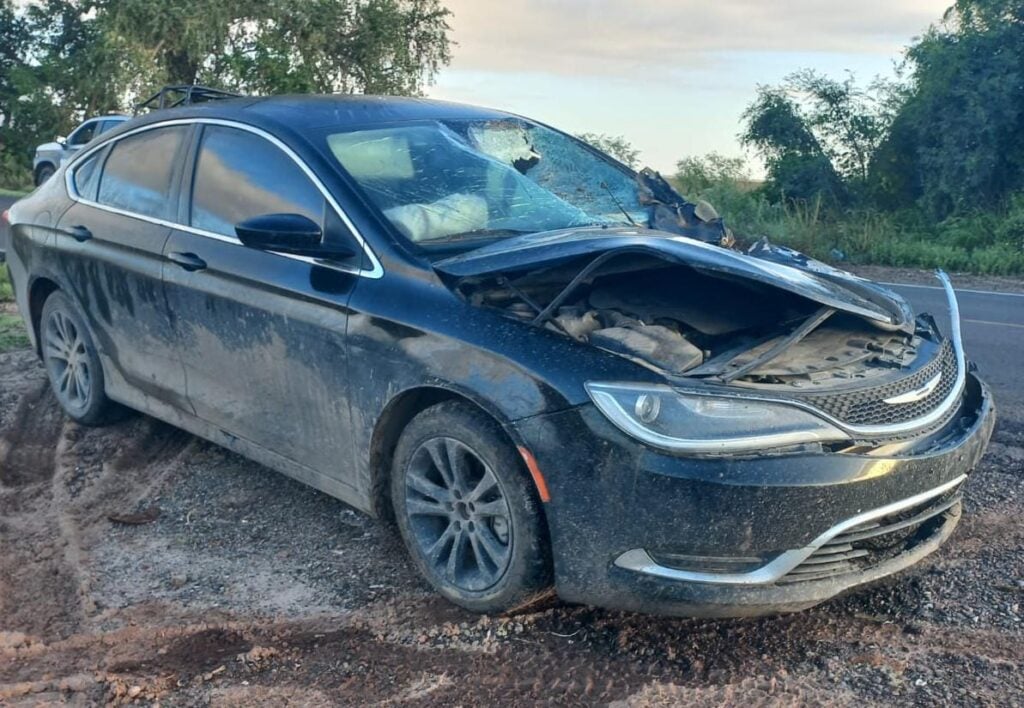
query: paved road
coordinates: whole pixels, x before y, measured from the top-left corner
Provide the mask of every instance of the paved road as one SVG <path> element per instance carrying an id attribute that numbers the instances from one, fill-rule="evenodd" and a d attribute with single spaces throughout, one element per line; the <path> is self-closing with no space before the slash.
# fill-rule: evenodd
<path id="1" fill-rule="evenodd" d="M 965 344 L 968 354 L 978 365 L 982 374 L 994 390 L 997 402 L 1005 411 L 1010 407 L 1024 406 L 1024 294 L 1012 294 L 970 290 L 958 290 Z M 939 286 L 928 286 L 888 283 L 888 285 L 908 299 L 916 311 L 931 312 L 940 323 L 945 323 L 947 310 L 944 293 Z M 15 200 L 0 196 L 0 210 L 7 208 Z"/>

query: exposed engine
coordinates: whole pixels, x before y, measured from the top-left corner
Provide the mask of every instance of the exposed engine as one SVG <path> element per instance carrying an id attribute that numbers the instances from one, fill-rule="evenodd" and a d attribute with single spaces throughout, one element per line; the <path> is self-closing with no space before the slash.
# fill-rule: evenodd
<path id="1" fill-rule="evenodd" d="M 786 387 L 810 390 L 883 377 L 912 365 L 924 344 L 929 349 L 935 345 L 902 331 L 889 331 L 854 315 L 831 310 L 794 294 L 749 281 L 707 275 L 687 266 L 661 263 L 647 258 L 623 258 L 567 288 L 576 271 L 565 266 L 525 275 L 515 280 L 504 277 L 462 283 L 462 289 L 476 304 L 503 309 L 508 314 L 632 360 L 673 377 L 709 377 L 747 387 Z"/>

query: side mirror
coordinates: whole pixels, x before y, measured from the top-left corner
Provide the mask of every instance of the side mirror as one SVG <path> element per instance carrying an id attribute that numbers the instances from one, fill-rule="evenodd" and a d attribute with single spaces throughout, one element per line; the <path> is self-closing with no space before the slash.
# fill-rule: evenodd
<path id="1" fill-rule="evenodd" d="M 63 147 L 67 147 L 67 138 L 64 136 L 56 136 L 54 141 Z"/>
<path id="2" fill-rule="evenodd" d="M 324 245 L 321 227 L 307 217 L 300 214 L 280 213 L 257 216 L 236 224 L 235 231 L 240 241 L 246 246 L 260 250 L 329 259 L 344 259 L 355 255 L 355 251 L 343 244 Z"/>

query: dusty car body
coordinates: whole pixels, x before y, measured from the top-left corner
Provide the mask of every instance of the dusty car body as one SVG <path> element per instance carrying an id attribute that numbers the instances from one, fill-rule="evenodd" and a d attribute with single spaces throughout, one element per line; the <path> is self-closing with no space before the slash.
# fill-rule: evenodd
<path id="1" fill-rule="evenodd" d="M 552 585 L 563 600 L 670 614 L 738 616 L 798 610 L 916 563 L 947 539 L 961 516 L 960 489 L 992 434 L 995 406 L 963 352 L 955 297 L 946 277 L 950 324 L 914 314 L 898 296 L 877 285 L 760 240 L 742 251 L 713 210 L 687 202 L 654 173 L 633 171 L 556 130 L 497 111 L 408 98 L 279 97 L 232 100 L 154 113 L 110 132 L 12 210 L 7 258 L 19 306 L 68 414 L 92 424 L 108 398 L 217 442 L 375 515 L 395 516 L 417 568 L 444 596 L 475 611 L 513 610 Z M 141 153 L 164 172 L 131 172 Z"/>
<path id="2" fill-rule="evenodd" d="M 36 186 L 47 180 L 60 166 L 94 138 L 128 120 L 128 116 L 117 114 L 110 114 L 89 119 L 80 124 L 67 138 L 59 137 L 52 142 L 40 145 L 36 148 L 33 158 L 33 176 Z"/>

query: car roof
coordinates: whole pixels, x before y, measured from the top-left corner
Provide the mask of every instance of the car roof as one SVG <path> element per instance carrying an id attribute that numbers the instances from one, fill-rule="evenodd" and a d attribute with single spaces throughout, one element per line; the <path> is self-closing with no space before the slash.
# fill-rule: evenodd
<path id="1" fill-rule="evenodd" d="M 299 131 L 327 127 L 346 129 L 381 123 L 393 123 L 426 120 L 490 120 L 515 117 L 511 113 L 476 106 L 422 98 L 366 95 L 284 95 L 267 97 L 247 97 L 209 101 L 186 107 L 155 110 L 134 120 L 133 126 L 173 119 L 196 117 L 232 119 L 256 125 L 277 124 Z"/>

